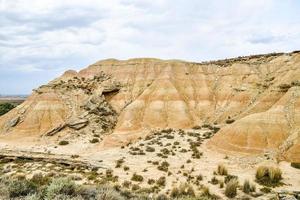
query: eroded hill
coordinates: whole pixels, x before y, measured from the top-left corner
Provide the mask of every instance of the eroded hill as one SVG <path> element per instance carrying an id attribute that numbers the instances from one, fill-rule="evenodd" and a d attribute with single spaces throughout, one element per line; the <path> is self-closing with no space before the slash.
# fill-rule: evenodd
<path id="1" fill-rule="evenodd" d="M 165 128 L 184 129 L 204 125 L 212 125 L 222 128 L 208 143 L 208 147 L 226 152 L 249 153 L 267 153 L 281 159 L 300 163 L 300 52 L 262 55 L 209 62 L 195 63 L 173 60 L 164 60 L 144 58 L 123 61 L 111 59 L 100 61 L 78 72 L 74 71 L 68 71 L 60 77 L 37 89 L 33 93 L 26 101 L 15 109 L 0 118 L 1 141 L 10 140 L 17 144 L 26 141 L 33 141 L 37 144 L 49 144 L 64 140 L 69 142 L 75 146 L 83 141 L 90 141 L 96 136 L 102 142 L 92 148 L 98 149 L 119 146 L 146 136 L 153 129 Z"/>

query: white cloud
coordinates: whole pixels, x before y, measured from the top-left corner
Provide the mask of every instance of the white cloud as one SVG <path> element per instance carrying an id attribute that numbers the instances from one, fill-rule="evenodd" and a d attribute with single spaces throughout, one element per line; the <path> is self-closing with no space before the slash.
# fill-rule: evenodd
<path id="1" fill-rule="evenodd" d="M 0 71 L 7 71 L 19 72 L 19 76 L 26 72 L 41 71 L 47 72 L 47 80 L 56 76 L 59 70 L 63 71 L 68 68 L 79 69 L 97 60 L 112 57 L 123 59 L 133 57 L 146 57 L 175 58 L 196 61 L 259 53 L 264 53 L 276 51 L 290 51 L 300 46 L 300 3 L 296 0 L 228 0 L 224 1 L 216 0 L 193 0 L 189 1 L 177 0 L 84 0 L 0 0 Z M 29 84 L 25 92 L 29 91 L 34 86 Z M 0 94 L 3 89 L 0 85 Z"/>

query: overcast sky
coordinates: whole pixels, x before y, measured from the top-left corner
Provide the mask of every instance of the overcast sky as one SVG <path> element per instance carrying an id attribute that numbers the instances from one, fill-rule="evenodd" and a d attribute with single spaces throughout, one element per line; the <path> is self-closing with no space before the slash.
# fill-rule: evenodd
<path id="1" fill-rule="evenodd" d="M 68 69 L 80 69 L 99 60 L 109 58 L 125 59 L 135 57 L 155 57 L 165 59 L 175 58 L 191 61 L 199 61 L 232 57 L 244 55 L 274 52 L 287 52 L 300 49 L 300 0 L 294 0 L 0 0 L 0 94 L 29 94 L 33 88 L 45 83 L 61 74 Z"/>

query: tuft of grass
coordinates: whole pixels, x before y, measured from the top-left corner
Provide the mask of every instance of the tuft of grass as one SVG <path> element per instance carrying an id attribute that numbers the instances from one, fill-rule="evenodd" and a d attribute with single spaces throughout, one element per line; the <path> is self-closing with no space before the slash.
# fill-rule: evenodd
<path id="1" fill-rule="evenodd" d="M 192 186 L 186 183 L 185 184 L 181 184 L 178 188 L 176 187 L 172 188 L 171 193 L 170 195 L 172 199 L 186 197 L 195 197 L 195 192 Z"/>
<path id="2" fill-rule="evenodd" d="M 282 178 L 282 173 L 280 169 L 276 167 L 261 166 L 257 168 L 256 173 L 256 180 L 259 184 L 272 187 L 276 187 L 276 186 L 280 185 Z"/>
<path id="3" fill-rule="evenodd" d="M 252 192 L 255 192 L 256 189 L 254 184 L 250 184 L 249 180 L 245 180 L 243 184 L 243 188 L 242 188 L 244 193 L 248 194 Z"/>
<path id="4" fill-rule="evenodd" d="M 225 191 L 225 195 L 230 198 L 232 198 L 236 196 L 237 195 L 237 191 L 238 183 L 237 179 L 233 179 L 229 181 L 226 185 Z"/>
<path id="5" fill-rule="evenodd" d="M 219 175 L 226 176 L 228 175 L 228 171 L 226 167 L 223 165 L 218 165 L 217 172 Z"/>

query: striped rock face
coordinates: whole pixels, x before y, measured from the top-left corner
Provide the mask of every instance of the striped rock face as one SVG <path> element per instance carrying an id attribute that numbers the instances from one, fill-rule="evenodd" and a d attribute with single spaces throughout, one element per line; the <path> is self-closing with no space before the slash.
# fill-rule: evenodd
<path id="1" fill-rule="evenodd" d="M 103 144 L 107 146 L 122 144 L 138 138 L 148 130 L 159 128 L 190 128 L 197 125 L 208 124 L 217 124 L 222 128 L 208 143 L 209 147 L 228 152 L 257 153 L 276 153 L 284 159 L 294 161 L 300 161 L 300 52 L 285 54 L 272 54 L 201 63 L 194 63 L 175 60 L 143 59 L 133 59 L 122 61 L 111 59 L 97 62 L 78 72 L 70 71 L 34 92 L 28 100 L 12 111 L 0 118 L 0 130 L 3 135 L 31 135 L 42 136 L 49 132 L 60 133 L 76 131 L 95 132 L 101 129 L 100 133 L 111 133 L 104 137 Z M 70 123 L 71 118 L 75 124 L 80 130 L 73 130 Z M 77 124 L 75 119 L 88 124 Z M 19 123 L 14 123 L 15 117 L 19 117 Z M 96 78 L 100 73 L 102 78 Z"/>

